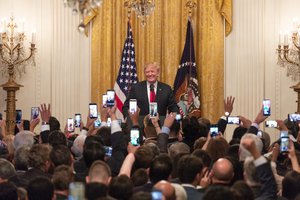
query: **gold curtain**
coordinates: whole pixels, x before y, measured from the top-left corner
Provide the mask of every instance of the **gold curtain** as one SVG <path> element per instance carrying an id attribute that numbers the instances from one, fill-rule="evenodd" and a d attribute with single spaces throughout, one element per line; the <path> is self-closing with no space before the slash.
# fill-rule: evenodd
<path id="1" fill-rule="evenodd" d="M 231 0 L 198 0 L 196 9 L 193 10 L 192 20 L 198 77 L 201 96 L 201 115 L 212 120 L 214 124 L 223 113 L 224 83 L 224 33 L 229 34 L 231 30 Z M 131 22 L 135 46 L 136 59 L 138 76 L 139 80 L 144 80 L 143 67 L 144 63 L 155 61 L 160 63 L 161 67 L 160 81 L 164 82 L 172 86 L 176 75 L 184 45 L 188 15 L 188 11 L 185 7 L 187 0 L 155 0 L 155 9 L 151 16 L 146 19 L 146 26 L 143 27 L 133 11 L 131 15 Z M 97 16 L 93 19 L 92 34 L 92 69 L 91 74 L 92 80 L 91 87 L 92 101 L 100 104 L 102 99 L 101 96 L 108 89 L 113 88 L 119 69 L 127 28 L 127 9 L 123 7 L 125 0 L 104 0 L 102 6 L 99 8 Z"/>

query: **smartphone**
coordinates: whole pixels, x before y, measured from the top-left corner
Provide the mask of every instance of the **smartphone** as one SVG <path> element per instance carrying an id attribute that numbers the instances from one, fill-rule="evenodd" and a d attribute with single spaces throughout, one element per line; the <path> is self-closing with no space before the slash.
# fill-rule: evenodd
<path id="1" fill-rule="evenodd" d="M 137 110 L 137 100 L 135 99 L 130 99 L 129 104 L 129 110 L 131 114 L 132 112 L 132 114 L 136 112 Z"/>
<path id="2" fill-rule="evenodd" d="M 33 120 L 37 118 L 38 118 L 39 114 L 39 108 L 37 107 L 31 107 L 31 120 Z"/>
<path id="3" fill-rule="evenodd" d="M 176 114 L 175 119 L 178 123 L 181 119 L 182 119 L 181 114 Z"/>
<path id="4" fill-rule="evenodd" d="M 94 122 L 94 126 L 95 128 L 99 128 L 101 125 L 101 117 L 99 113 L 98 116 L 96 120 Z"/>
<path id="5" fill-rule="evenodd" d="M 113 107 L 114 106 L 115 96 L 115 91 L 113 90 L 107 90 L 107 98 L 106 105 L 109 107 Z"/>
<path id="6" fill-rule="evenodd" d="M 150 118 L 155 118 L 157 115 L 157 111 L 158 113 L 157 108 L 157 102 L 152 102 L 149 104 Z"/>
<path id="7" fill-rule="evenodd" d="M 263 102 L 263 115 L 266 116 L 270 116 L 271 114 L 271 104 L 270 99 L 264 99 Z"/>
<path id="8" fill-rule="evenodd" d="M 265 126 L 269 128 L 277 128 L 278 126 L 277 121 L 273 120 L 269 120 L 265 121 Z"/>
<path id="9" fill-rule="evenodd" d="M 235 124 L 239 125 L 240 124 L 240 120 L 238 116 L 228 116 L 227 121 L 228 124 Z"/>
<path id="10" fill-rule="evenodd" d="M 81 123 L 81 114 L 77 113 L 76 115 L 75 113 L 75 127 L 78 127 L 76 128 L 80 127 Z"/>
<path id="11" fill-rule="evenodd" d="M 281 140 L 280 148 L 280 152 L 288 152 L 289 146 L 289 138 L 288 131 L 281 131 L 280 134 L 280 142 Z"/>
<path id="12" fill-rule="evenodd" d="M 140 144 L 140 138 L 139 129 L 131 129 L 130 134 L 130 141 L 133 146 L 139 146 Z"/>
<path id="13" fill-rule="evenodd" d="M 16 123 L 19 124 L 21 123 L 22 117 L 22 110 L 16 110 Z"/>
<path id="14" fill-rule="evenodd" d="M 111 117 L 107 118 L 107 126 L 110 127 L 111 125 L 111 118 L 109 118 Z"/>
<path id="15" fill-rule="evenodd" d="M 259 130 L 257 133 L 257 136 L 260 138 L 262 138 L 262 131 Z"/>
<path id="16" fill-rule="evenodd" d="M 210 129 L 210 133 L 212 138 L 217 136 L 219 134 L 218 131 L 218 126 L 216 123 L 215 125 L 211 125 Z"/>
<path id="17" fill-rule="evenodd" d="M 111 157 L 112 155 L 112 147 L 108 146 L 104 146 L 105 152 L 105 156 Z"/>
<path id="18" fill-rule="evenodd" d="M 98 111 L 97 106 L 97 104 L 95 103 L 90 103 L 89 106 L 89 114 L 90 118 L 97 118 Z"/>
<path id="19" fill-rule="evenodd" d="M 155 189 L 153 190 L 152 190 L 151 194 L 152 200 L 162 200 L 163 198 L 163 196 L 162 191 Z"/>
<path id="20" fill-rule="evenodd" d="M 107 94 L 103 94 L 102 97 L 102 102 L 103 108 L 106 108 L 107 106 Z"/>
<path id="21" fill-rule="evenodd" d="M 81 182 L 71 182 L 69 185 L 69 192 L 68 199 L 70 200 L 74 200 L 85 199 L 85 187 L 83 183 Z"/>
<path id="22" fill-rule="evenodd" d="M 288 120 L 292 122 L 295 122 L 300 121 L 300 114 L 296 113 L 291 113 L 293 114 L 288 114 Z"/>
<path id="23" fill-rule="evenodd" d="M 72 118 L 68 118 L 67 121 L 67 128 L 68 132 L 74 132 L 74 119 Z"/>
<path id="24" fill-rule="evenodd" d="M 2 113 L 0 113 L 0 120 L 4 119 L 3 118 Z"/>

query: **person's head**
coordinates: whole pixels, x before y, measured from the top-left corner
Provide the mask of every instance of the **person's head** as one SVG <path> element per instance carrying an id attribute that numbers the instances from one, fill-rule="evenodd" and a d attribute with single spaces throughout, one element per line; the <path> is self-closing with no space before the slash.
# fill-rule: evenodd
<path id="1" fill-rule="evenodd" d="M 106 200 L 106 198 L 108 191 L 107 185 L 103 184 L 104 183 L 93 182 L 91 183 L 87 183 L 85 189 L 85 195 L 86 199 L 91 200 Z"/>
<path id="2" fill-rule="evenodd" d="M 104 145 L 107 146 L 111 146 L 111 128 L 106 126 L 101 127 L 97 132 L 96 135 L 100 137 L 103 142 Z"/>
<path id="3" fill-rule="evenodd" d="M 189 154 L 190 154 L 190 147 L 186 144 L 182 142 L 177 142 L 179 143 L 175 143 L 171 145 L 168 149 L 168 153 L 171 159 L 174 160 L 174 159 L 176 156 L 176 155 L 184 153 Z"/>
<path id="4" fill-rule="evenodd" d="M 150 148 L 154 155 L 154 157 L 158 156 L 160 154 L 160 150 L 156 143 L 152 142 L 147 142 L 149 143 L 145 143 L 144 146 L 146 146 Z"/>
<path id="5" fill-rule="evenodd" d="M 104 160 L 105 155 L 105 151 L 104 147 L 101 143 L 97 142 L 93 142 L 88 145 L 85 145 L 84 148 L 83 153 L 83 157 L 87 167 L 89 168 L 92 164 L 94 161 L 99 160 Z"/>
<path id="6" fill-rule="evenodd" d="M 244 136 L 242 135 L 245 135 L 248 129 L 243 127 L 237 126 L 239 127 L 235 128 L 232 136 L 232 139 L 237 139 L 242 140 L 240 139 Z"/>
<path id="7" fill-rule="evenodd" d="M 111 172 L 110 168 L 105 162 L 100 160 L 96 160 L 91 166 L 89 170 L 88 175 L 86 178 L 86 182 L 88 183 L 93 182 L 103 183 L 103 184 L 107 185 L 110 183 L 111 177 Z"/>
<path id="8" fill-rule="evenodd" d="M 53 174 L 52 178 L 52 182 L 54 186 L 55 190 L 60 191 L 68 191 L 69 187 L 69 185 L 74 179 L 74 175 L 71 167 L 69 166 L 63 165 L 59 165 L 61 166 L 56 167 Z"/>
<path id="9" fill-rule="evenodd" d="M 117 176 L 112 179 L 109 186 L 109 195 L 114 198 L 116 199 L 120 199 L 127 200 L 132 196 L 133 190 L 133 184 L 131 180 L 128 176 L 124 175 L 119 175 L 121 176 Z"/>
<path id="10" fill-rule="evenodd" d="M 225 157 L 227 154 L 229 149 L 229 145 L 227 141 L 222 137 L 217 137 L 210 140 L 207 146 L 207 151 L 213 161 L 215 161 L 220 158 Z"/>
<path id="11" fill-rule="evenodd" d="M 163 180 L 162 180 L 158 182 L 153 186 L 156 189 L 160 190 L 164 196 L 165 198 L 165 200 L 176 200 L 175 189 L 171 183 L 167 181 Z"/>
<path id="12" fill-rule="evenodd" d="M 30 181 L 27 189 L 28 195 L 28 200 L 42 200 L 40 199 L 47 200 L 52 200 L 52 199 L 54 195 L 54 186 L 50 180 L 44 177 L 36 177 Z"/>
<path id="13" fill-rule="evenodd" d="M 63 145 L 67 146 L 67 140 L 65 134 L 59 130 L 57 130 L 50 132 L 50 133 L 48 137 L 48 143 L 52 146 L 59 145 Z"/>
<path id="14" fill-rule="evenodd" d="M 194 142 L 193 147 L 194 150 L 198 149 L 202 149 L 202 148 L 205 143 L 207 139 L 206 137 L 201 137 L 199 138 Z"/>
<path id="15" fill-rule="evenodd" d="M 151 163 L 154 158 L 154 156 L 153 152 L 152 152 L 150 147 L 144 146 L 140 146 L 142 147 L 138 148 L 134 154 L 135 156 L 135 161 L 134 165 L 135 169 L 143 168 L 145 169 L 149 168 Z"/>
<path id="16" fill-rule="evenodd" d="M 178 138 L 179 132 L 181 128 L 180 126 L 180 122 L 179 122 L 175 120 L 174 121 L 171 127 L 170 128 L 169 138 Z"/>
<path id="17" fill-rule="evenodd" d="M 64 165 L 71 166 L 73 160 L 72 157 L 71 153 L 67 146 L 63 145 L 57 145 L 53 146 L 51 151 L 50 154 L 50 158 L 55 168 L 56 167 L 60 165 Z"/>
<path id="18" fill-rule="evenodd" d="M 134 186 L 140 186 L 146 184 L 148 180 L 148 175 L 146 169 L 142 168 L 135 170 L 133 174 L 131 175 L 131 179 L 133 183 Z"/>
<path id="19" fill-rule="evenodd" d="M 74 157 L 80 157 L 82 156 L 84 143 L 87 136 L 85 135 L 80 135 L 78 136 L 77 136 L 73 143 L 72 147 L 71 148 L 72 153 L 76 156 Z"/>
<path id="20" fill-rule="evenodd" d="M 214 163 L 211 171 L 210 174 L 212 181 L 212 183 L 217 183 L 226 184 L 229 185 L 234 175 L 233 165 L 232 164 L 228 159 L 224 158 L 220 158 Z"/>
<path id="21" fill-rule="evenodd" d="M 29 156 L 30 148 L 29 146 L 24 146 L 19 148 L 15 151 L 14 156 L 14 165 L 16 170 L 20 170 L 27 171 L 28 167 L 28 160 Z"/>
<path id="22" fill-rule="evenodd" d="M 177 173 L 181 183 L 185 183 L 190 184 L 197 185 L 197 184 L 200 180 L 202 173 L 203 165 L 201 159 L 195 156 L 191 155 L 187 155 L 180 158 L 180 159 L 178 163 Z"/>
<path id="23" fill-rule="evenodd" d="M 252 190 L 245 182 L 240 180 L 241 181 L 236 181 L 231 187 L 232 190 L 234 195 L 237 198 L 235 199 L 248 200 L 254 200 L 254 195 Z"/>
<path id="24" fill-rule="evenodd" d="M 43 144 L 36 144 L 32 146 L 29 153 L 28 162 L 28 166 L 30 167 L 39 169 L 45 171 L 43 172 L 47 172 L 51 164 L 50 157 L 50 153 L 51 149 L 49 145 Z"/>
<path id="25" fill-rule="evenodd" d="M 261 152 L 262 152 L 263 146 L 263 144 L 260 138 L 256 135 L 250 133 L 246 133 L 241 139 L 241 144 L 242 144 L 244 139 L 248 138 L 253 140 L 258 151 Z M 239 159 L 240 161 L 244 161 L 246 157 L 252 156 L 251 155 L 251 153 L 247 150 L 241 145 L 240 144 L 239 153 Z"/>
<path id="26" fill-rule="evenodd" d="M 46 131 L 42 131 L 39 136 L 39 143 L 46 144 L 48 144 L 48 140 L 50 132 L 49 130 L 44 130 Z"/>
<path id="27" fill-rule="evenodd" d="M 12 183 L 8 181 L 7 182 L 1 183 L 0 186 L 0 199 L 7 200 L 18 200 L 18 198 L 17 187 Z"/>
<path id="28" fill-rule="evenodd" d="M 172 162 L 170 158 L 167 154 L 162 154 L 154 158 L 154 159 L 151 163 L 149 171 L 149 177 L 151 182 L 155 184 L 157 182 L 161 180 L 168 180 L 170 175 L 172 171 Z"/>
<path id="29" fill-rule="evenodd" d="M 51 132 L 56 130 L 60 130 L 60 122 L 57 120 L 58 119 L 52 116 L 49 118 L 50 133 Z"/>
<path id="30" fill-rule="evenodd" d="M 32 132 L 28 131 L 21 131 L 15 135 L 13 143 L 14 149 L 17 150 L 21 147 L 23 146 L 27 146 L 31 147 L 34 143 L 34 136 Z"/>
<path id="31" fill-rule="evenodd" d="M 209 155 L 205 150 L 199 149 L 197 149 L 193 151 L 192 155 L 193 155 L 201 159 L 204 167 L 205 167 L 209 168 L 211 165 L 212 160 Z"/>
<path id="32" fill-rule="evenodd" d="M 160 67 L 158 63 L 154 62 L 153 63 L 149 63 L 144 66 L 144 72 L 146 79 L 149 83 L 155 83 L 157 80 L 159 76 L 160 71 Z"/>
<path id="33" fill-rule="evenodd" d="M 16 175 L 16 172 L 14 167 L 8 160 L 1 158 L 0 159 L 0 185 L 3 182 L 7 181 L 10 178 Z"/>
<path id="34" fill-rule="evenodd" d="M 298 172 L 294 171 L 289 171 L 285 176 L 282 182 L 282 196 L 290 200 L 294 199 L 300 192 L 300 175 Z"/>
<path id="35" fill-rule="evenodd" d="M 212 186 L 209 186 L 205 191 L 203 198 L 203 200 L 235 200 L 235 198 L 231 190 L 227 187 L 225 186 L 216 185 Z"/>

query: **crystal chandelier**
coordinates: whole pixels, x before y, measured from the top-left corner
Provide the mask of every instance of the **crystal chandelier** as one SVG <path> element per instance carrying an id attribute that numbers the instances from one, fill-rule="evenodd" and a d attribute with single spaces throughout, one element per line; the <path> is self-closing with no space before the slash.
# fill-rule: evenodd
<path id="1" fill-rule="evenodd" d="M 139 19 L 140 17 L 141 21 L 141 25 L 144 26 L 146 25 L 146 17 L 148 17 L 154 11 L 155 5 L 154 0 L 132 0 L 132 7 L 133 9 L 136 13 Z"/>
<path id="2" fill-rule="evenodd" d="M 80 15 L 80 24 L 78 25 L 78 29 L 80 32 L 84 32 L 85 28 L 84 20 L 85 18 L 86 17 L 92 13 L 92 11 L 96 9 L 101 6 L 103 0 L 64 0 L 64 4 L 67 8 L 68 7 L 72 8 L 72 12 L 74 15 L 78 13 L 79 11 Z"/>

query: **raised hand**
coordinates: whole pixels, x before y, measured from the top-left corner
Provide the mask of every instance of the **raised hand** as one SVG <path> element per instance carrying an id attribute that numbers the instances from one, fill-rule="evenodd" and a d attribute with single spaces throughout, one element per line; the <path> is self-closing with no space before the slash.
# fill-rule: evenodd
<path id="1" fill-rule="evenodd" d="M 46 104 L 41 104 L 39 108 L 39 110 L 42 121 L 43 122 L 49 123 L 49 120 L 51 116 L 50 105 L 49 103 L 47 108 Z"/>
<path id="2" fill-rule="evenodd" d="M 224 111 L 230 113 L 228 114 L 232 113 L 234 101 L 235 101 L 235 97 L 230 96 L 226 98 L 226 101 L 224 98 Z"/>

